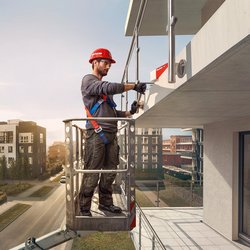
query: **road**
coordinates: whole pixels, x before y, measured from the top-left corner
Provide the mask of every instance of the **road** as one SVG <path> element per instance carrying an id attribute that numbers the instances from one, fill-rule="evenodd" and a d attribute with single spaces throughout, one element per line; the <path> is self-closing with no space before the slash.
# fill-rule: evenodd
<path id="1" fill-rule="evenodd" d="M 25 242 L 28 238 L 33 237 L 38 238 L 61 227 L 65 217 L 65 185 L 57 185 L 53 190 L 47 199 L 40 201 L 30 201 L 29 198 L 27 202 L 22 198 L 20 202 L 31 204 L 33 206 L 29 209 L 12 223 L 2 231 L 0 233 L 0 250 L 6 250 Z"/>

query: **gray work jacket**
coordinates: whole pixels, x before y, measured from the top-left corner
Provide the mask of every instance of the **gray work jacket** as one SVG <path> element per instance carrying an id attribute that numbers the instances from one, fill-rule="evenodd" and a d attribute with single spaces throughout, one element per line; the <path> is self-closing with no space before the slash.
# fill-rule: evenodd
<path id="1" fill-rule="evenodd" d="M 96 104 L 103 94 L 104 95 L 109 96 L 110 100 L 114 101 L 113 100 L 113 94 L 121 94 L 124 90 L 124 84 L 114 83 L 99 80 L 96 76 L 92 74 L 88 74 L 83 77 L 82 81 L 81 90 L 83 102 L 85 107 L 90 111 L 93 106 Z M 125 111 L 119 111 L 114 108 L 110 107 L 110 106 L 107 102 L 103 102 L 100 106 L 92 116 L 95 117 L 125 117 Z M 102 127 L 103 131 L 108 132 L 117 132 L 117 121 L 97 121 L 100 126 Z M 89 121 L 86 125 L 86 129 L 93 129 L 92 125 Z"/>

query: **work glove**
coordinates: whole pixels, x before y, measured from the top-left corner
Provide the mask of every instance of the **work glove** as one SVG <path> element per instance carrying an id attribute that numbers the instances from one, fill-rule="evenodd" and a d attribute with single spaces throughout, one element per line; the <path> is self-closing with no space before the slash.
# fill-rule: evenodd
<path id="1" fill-rule="evenodd" d="M 134 90 L 142 94 L 144 94 L 146 90 L 146 83 L 140 83 L 140 82 L 136 84 L 135 83 Z"/>
<path id="2" fill-rule="evenodd" d="M 137 101 L 135 101 L 131 104 L 131 108 L 130 112 L 132 115 L 136 113 L 137 111 L 138 106 Z"/>

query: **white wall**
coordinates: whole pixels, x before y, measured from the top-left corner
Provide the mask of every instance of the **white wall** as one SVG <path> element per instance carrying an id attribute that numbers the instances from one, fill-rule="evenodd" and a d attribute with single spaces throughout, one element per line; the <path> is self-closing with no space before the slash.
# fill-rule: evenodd
<path id="1" fill-rule="evenodd" d="M 238 171 L 239 167 L 238 163 L 239 161 L 238 154 L 238 134 L 242 131 L 250 131 L 250 117 L 247 118 L 210 124 L 204 126 L 204 218 L 204 222 L 228 238 L 234 240 L 238 238 Z"/>

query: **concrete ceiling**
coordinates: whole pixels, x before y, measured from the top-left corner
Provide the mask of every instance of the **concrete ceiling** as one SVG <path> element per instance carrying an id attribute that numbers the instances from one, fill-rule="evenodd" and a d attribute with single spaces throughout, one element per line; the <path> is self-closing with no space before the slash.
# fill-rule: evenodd
<path id="1" fill-rule="evenodd" d="M 175 0 L 175 16 L 178 17 L 178 21 L 176 25 L 175 32 L 178 35 L 184 35 L 195 34 L 201 27 L 201 11 L 203 7 L 207 0 Z M 168 0 L 147 0 L 147 3 L 142 23 L 140 29 L 139 35 L 143 36 L 160 35 L 167 35 L 166 29 L 168 21 Z M 126 22 L 125 33 L 126 36 L 130 36 L 134 34 L 133 33 L 137 16 L 139 10 L 140 2 L 139 0 L 131 0 Z"/>
<path id="2" fill-rule="evenodd" d="M 153 107 L 147 110 L 146 104 L 145 112 L 136 119 L 136 126 L 141 127 L 200 127 L 205 124 L 249 116 L 250 118 L 250 35 L 244 39 L 214 61 L 201 71 L 195 75 L 182 85 L 153 106 Z"/>

